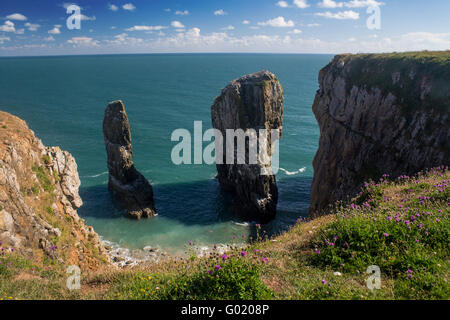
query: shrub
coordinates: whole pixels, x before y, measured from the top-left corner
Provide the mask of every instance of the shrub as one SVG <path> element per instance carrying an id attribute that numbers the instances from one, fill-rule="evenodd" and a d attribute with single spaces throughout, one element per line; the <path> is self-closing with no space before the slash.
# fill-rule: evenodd
<path id="1" fill-rule="evenodd" d="M 417 297 L 418 292 L 426 292 L 440 298 L 445 290 L 445 274 L 443 268 L 448 268 L 448 239 L 450 238 L 449 199 L 449 188 L 448 184 L 450 175 L 448 169 L 432 171 L 413 179 L 408 178 L 396 184 L 388 181 L 383 181 L 375 185 L 369 184 L 350 206 L 340 211 L 336 221 L 320 232 L 313 242 L 313 253 L 310 258 L 313 265 L 320 266 L 328 266 L 348 272 L 364 272 L 369 265 L 378 265 L 383 274 L 394 278 L 398 283 L 397 291 L 404 297 Z M 406 285 L 415 288 L 411 294 L 406 294 Z"/>
<path id="2" fill-rule="evenodd" d="M 233 257 L 219 263 L 219 259 L 208 259 L 205 265 L 199 265 L 189 274 L 182 274 L 174 276 L 166 275 L 162 276 L 160 275 L 140 276 L 130 281 L 126 281 L 124 285 L 118 288 L 118 292 L 126 294 L 122 298 L 134 299 L 191 300 L 219 299 L 232 300 L 252 300 L 267 299 L 273 297 L 272 293 L 262 282 L 260 278 L 260 265 L 251 259 L 243 258 Z M 211 268 L 205 268 L 208 263 Z"/>
<path id="3" fill-rule="evenodd" d="M 34 166 L 33 165 L 32 170 L 36 175 L 44 191 L 49 192 L 53 192 L 54 188 L 50 178 L 49 178 L 47 170 L 43 167 L 38 167 Z"/>

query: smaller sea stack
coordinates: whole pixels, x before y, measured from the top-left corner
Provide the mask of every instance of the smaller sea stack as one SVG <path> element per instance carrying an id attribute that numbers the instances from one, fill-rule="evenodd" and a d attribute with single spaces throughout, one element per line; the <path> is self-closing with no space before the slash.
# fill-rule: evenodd
<path id="1" fill-rule="evenodd" d="M 243 220 L 266 223 L 275 218 L 278 198 L 278 193 L 275 176 L 272 171 L 271 157 L 274 153 L 274 142 L 281 137 L 283 117 L 283 90 L 280 83 L 273 73 L 267 71 L 260 71 L 232 81 L 223 89 L 221 95 L 215 99 L 212 109 L 212 122 L 214 129 L 219 130 L 223 138 L 223 159 L 216 155 L 218 179 L 222 187 L 234 193 L 233 213 Z M 245 155 L 240 154 L 238 143 L 244 139 L 226 135 L 230 130 L 235 132 L 240 131 L 245 132 Z M 249 161 L 254 149 L 255 144 L 257 144 L 258 154 L 253 161 Z M 227 162 L 227 158 L 234 158 L 233 163 Z M 228 150 L 229 145 L 233 146 L 234 150 Z M 263 136 L 262 131 L 268 132 Z M 216 136 L 216 150 L 218 140 Z M 266 146 L 261 148 L 263 142 Z"/>
<path id="2" fill-rule="evenodd" d="M 104 138 L 107 155 L 107 159 L 109 174 L 109 188 L 123 204 L 127 211 L 128 216 L 135 219 L 148 218 L 157 214 L 154 206 L 153 191 L 152 187 L 145 177 L 139 172 L 135 168 L 132 158 L 133 153 L 132 149 L 131 134 L 129 122 L 123 102 L 119 100 L 109 103 L 105 111 L 103 126 Z"/>

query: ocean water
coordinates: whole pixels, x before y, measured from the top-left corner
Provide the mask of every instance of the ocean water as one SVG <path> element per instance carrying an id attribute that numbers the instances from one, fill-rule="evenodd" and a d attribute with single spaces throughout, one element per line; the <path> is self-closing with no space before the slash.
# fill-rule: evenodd
<path id="1" fill-rule="evenodd" d="M 263 229 L 268 233 L 276 233 L 287 229 L 300 217 L 306 217 L 309 204 L 309 190 L 313 174 L 312 161 L 318 146 L 319 130 L 311 108 L 318 85 L 317 79 L 319 70 L 331 60 L 331 55 L 222 54 L 157 54 L 153 55 L 125 55 L 5 58 L 0 58 L 0 109 L 23 118 L 45 145 L 59 146 L 73 154 L 76 159 L 82 184 L 79 192 L 85 204 L 77 211 L 103 238 L 133 249 L 147 246 L 158 247 L 173 254 L 182 253 L 190 240 L 199 246 L 244 242 L 254 235 L 254 225 L 236 221 L 230 213 L 231 196 L 222 191 L 214 178 L 216 174 L 215 165 L 174 165 L 171 160 L 171 150 L 177 144 L 169 139 L 174 129 L 183 128 L 193 132 L 194 121 L 203 121 L 203 131 L 211 127 L 210 108 L 214 99 L 228 82 L 243 75 L 266 69 L 276 74 L 285 92 L 283 137 L 280 143 L 280 170 L 277 176 L 279 198 L 277 218 Z M 154 187 L 156 205 L 159 215 L 151 219 L 138 221 L 127 219 L 106 188 L 108 178 L 102 128 L 104 110 L 108 102 L 117 99 L 124 100 L 131 125 L 135 166 L 147 177 Z"/>

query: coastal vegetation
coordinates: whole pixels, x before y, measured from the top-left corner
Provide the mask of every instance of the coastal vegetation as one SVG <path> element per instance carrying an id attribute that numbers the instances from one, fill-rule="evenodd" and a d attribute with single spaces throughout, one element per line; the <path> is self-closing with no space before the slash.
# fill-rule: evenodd
<path id="1" fill-rule="evenodd" d="M 176 258 L 157 264 L 120 270 L 108 268 L 95 273 L 82 275 L 81 289 L 71 291 L 66 288 L 67 275 L 64 266 L 49 258 L 41 264 L 17 255 L 12 248 L 0 246 L 0 299 L 302 299 L 449 299 L 450 287 L 448 283 L 449 261 L 448 241 L 450 230 L 449 210 L 450 206 L 450 171 L 448 167 L 440 167 L 417 174 L 413 177 L 402 176 L 392 180 L 386 175 L 376 181 L 368 181 L 362 191 L 347 205 L 336 203 L 337 214 L 324 216 L 310 221 L 301 219 L 288 232 L 273 238 L 266 238 L 259 225 L 255 226 L 258 235 L 254 242 L 243 248 L 230 247 L 226 253 L 219 253 L 216 247 L 212 246 L 212 255 L 197 258 L 193 253 L 194 242 L 187 244 L 187 257 Z M 367 267 L 377 265 L 381 271 L 381 287 L 372 290 L 367 287 Z"/>
<path id="2" fill-rule="evenodd" d="M 349 55 L 344 58 L 345 63 L 351 63 L 352 66 L 349 73 L 345 75 L 346 79 L 348 93 L 354 87 L 365 87 L 369 89 L 379 88 L 385 96 L 390 93 L 396 97 L 401 98 L 397 102 L 405 116 L 410 115 L 413 111 L 420 110 L 432 110 L 446 114 L 448 110 L 448 93 L 446 89 L 450 78 L 450 51 L 438 51 L 434 52 L 426 51 L 420 52 L 394 53 L 384 54 L 365 54 Z M 426 94 L 423 93 L 425 89 Z"/>

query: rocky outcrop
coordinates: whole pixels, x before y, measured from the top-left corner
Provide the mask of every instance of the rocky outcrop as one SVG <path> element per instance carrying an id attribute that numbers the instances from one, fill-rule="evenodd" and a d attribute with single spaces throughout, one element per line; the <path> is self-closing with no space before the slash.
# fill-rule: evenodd
<path id="1" fill-rule="evenodd" d="M 232 81 L 223 89 L 221 95 L 215 99 L 212 109 L 212 119 L 213 127 L 221 132 L 224 140 L 223 146 L 223 159 L 217 158 L 218 179 L 222 187 L 234 192 L 233 212 L 241 219 L 266 223 L 275 217 L 278 198 L 278 192 L 275 177 L 272 173 L 270 157 L 274 151 L 272 141 L 274 137 L 271 133 L 272 129 L 277 130 L 281 138 L 283 115 L 283 91 L 279 81 L 273 74 L 267 71 L 257 72 Z M 232 150 L 231 158 L 235 161 L 226 162 L 227 129 L 241 129 L 246 132 L 250 129 L 254 129 L 257 136 L 260 137 L 260 129 L 267 130 L 266 145 L 266 152 L 261 152 L 255 161 L 250 161 L 249 154 L 249 141 L 245 145 L 245 163 L 238 164 L 237 143 Z M 262 145 L 258 145 L 259 151 Z M 228 142 L 233 144 L 233 140 Z"/>
<path id="2" fill-rule="evenodd" d="M 320 88 L 316 94 L 313 109 L 320 128 L 320 137 L 319 148 L 314 160 L 314 177 L 311 189 L 311 199 L 310 216 L 314 217 L 327 212 L 327 206 L 340 200 L 345 201 L 356 195 L 365 181 L 372 179 L 378 179 L 384 174 L 388 174 L 393 178 L 402 174 L 411 175 L 426 168 L 450 164 L 450 52 L 413 53 L 381 55 L 339 55 L 320 72 L 319 79 Z"/>
<path id="3" fill-rule="evenodd" d="M 109 178 L 109 189 L 113 191 L 122 202 L 127 211 L 128 216 L 138 219 L 151 217 L 156 214 L 153 197 L 153 191 L 152 187 L 145 177 L 137 171 L 134 165 L 132 157 L 133 153 L 132 148 L 130 127 L 128 118 L 122 101 L 113 101 L 106 107 L 103 125 L 104 138 L 108 160 Z"/>
<path id="4" fill-rule="evenodd" d="M 0 247 L 27 256 L 36 260 L 54 259 L 63 264 L 76 265 L 85 270 L 97 270 L 108 262 L 108 258 L 104 249 L 92 227 L 86 225 L 77 213 L 77 209 L 83 204 L 78 192 L 80 183 L 75 160 L 69 153 L 57 147 L 45 147 L 42 143 L 27 126 L 24 121 L 5 112 L 0 112 Z"/>

